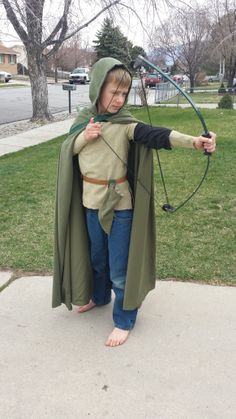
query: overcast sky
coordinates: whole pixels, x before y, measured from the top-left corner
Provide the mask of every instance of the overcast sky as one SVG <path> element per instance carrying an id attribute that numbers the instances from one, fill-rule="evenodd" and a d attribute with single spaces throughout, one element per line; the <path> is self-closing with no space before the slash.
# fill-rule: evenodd
<path id="1" fill-rule="evenodd" d="M 142 0 L 124 0 L 125 3 L 134 7 L 136 12 L 140 17 L 143 23 L 143 27 L 136 15 L 124 8 L 123 17 L 117 14 L 115 15 L 116 23 L 120 28 L 122 32 L 134 45 L 138 45 L 147 50 L 152 27 L 165 17 L 168 9 L 165 0 L 157 0 L 155 4 L 158 4 L 158 14 L 154 16 L 151 6 L 152 0 Z M 3 43 L 7 46 L 11 46 L 19 41 L 18 37 L 5 15 L 3 7 L 0 6 L 0 36 Z M 88 43 L 92 47 L 92 42 L 96 37 L 96 32 L 101 29 L 102 22 L 107 15 L 103 14 L 87 28 L 82 30 L 80 33 L 85 45 Z M 53 23 L 55 22 L 55 16 L 58 15 L 63 6 L 64 0 L 46 0 L 46 6 L 49 5 L 45 16 L 47 16 L 46 23 L 47 27 L 53 27 Z M 79 0 L 79 4 L 86 4 L 86 6 L 81 6 L 81 9 L 84 14 L 84 19 L 82 23 L 86 22 L 98 9 L 93 9 L 92 13 L 90 8 L 88 8 L 88 2 L 85 0 Z M 149 10 L 145 7 L 143 7 L 149 3 Z M 177 4 L 177 0 L 173 0 L 173 4 Z M 78 15 L 81 20 L 81 11 Z M 74 16 L 77 22 L 78 18 L 79 17 Z M 199 1 L 203 2 L 206 0 L 201 0 Z"/>
<path id="2" fill-rule="evenodd" d="M 116 14 L 116 23 L 120 28 L 123 34 L 135 45 L 145 47 L 148 41 L 148 37 L 139 20 L 132 12 L 124 9 L 125 18 L 122 17 Z M 0 35 L 3 42 L 4 43 L 9 46 L 17 42 L 18 37 L 5 15 L 3 6 L 0 6 L 0 29 L 1 27 Z M 101 26 L 106 14 L 102 14 L 99 18 L 86 29 L 85 29 L 80 32 L 83 39 L 86 41 L 88 40 L 91 45 L 96 33 L 101 27 Z M 147 30 L 148 30 L 153 22 L 152 12 L 148 14 L 144 7 L 145 0 L 136 0 L 134 3 L 137 14 L 142 17 L 142 21 Z M 52 0 L 47 4 L 50 4 L 50 9 L 48 9 L 49 14 L 47 13 L 48 18 L 47 21 L 49 25 L 55 17 L 55 11 L 61 11 L 63 0 Z M 81 9 L 86 11 L 84 14 L 85 18 L 84 22 L 92 16 L 91 7 L 90 9 L 86 6 Z M 166 6 L 162 0 L 158 0 L 159 6 L 159 12 L 163 15 Z M 132 3 L 127 1 L 127 4 Z M 92 12 L 95 12 L 94 8 Z"/>

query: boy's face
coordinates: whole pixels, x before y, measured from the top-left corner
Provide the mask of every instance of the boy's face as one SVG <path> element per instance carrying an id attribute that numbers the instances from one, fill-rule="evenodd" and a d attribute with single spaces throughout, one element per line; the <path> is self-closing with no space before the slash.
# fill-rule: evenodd
<path id="1" fill-rule="evenodd" d="M 108 113 L 117 113 L 122 107 L 123 106 L 129 91 L 129 87 L 122 87 L 116 82 L 113 81 L 106 84 L 101 93 L 98 104 L 98 112 L 99 114 Z"/>

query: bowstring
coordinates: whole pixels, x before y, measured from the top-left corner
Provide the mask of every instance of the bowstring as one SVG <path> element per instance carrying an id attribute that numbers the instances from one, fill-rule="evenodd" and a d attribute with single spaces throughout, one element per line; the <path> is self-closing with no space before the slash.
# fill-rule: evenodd
<path id="1" fill-rule="evenodd" d="M 158 163 L 159 170 L 162 183 L 167 204 L 170 205 L 169 203 L 169 199 L 165 181 L 162 167 L 159 153 L 157 149 L 155 149 L 157 159 Z M 144 86 L 143 79 L 141 73 L 141 69 L 139 68 L 138 72 L 140 77 L 141 85 L 144 97 L 144 101 L 146 106 L 149 122 L 151 126 L 153 126 L 152 123 L 150 111 L 147 99 L 146 91 Z"/>
<path id="2" fill-rule="evenodd" d="M 204 153 L 207 157 L 207 162 L 205 170 L 203 175 L 199 183 L 191 194 L 181 203 L 175 207 L 171 206 L 168 201 L 168 196 L 165 184 L 163 172 L 161 166 L 159 157 L 158 150 L 156 150 L 157 159 L 159 164 L 160 172 L 167 203 L 162 206 L 162 209 L 169 212 L 175 212 L 186 204 L 197 192 L 201 186 L 207 175 L 210 164 L 210 159 L 211 153 L 204 151 Z M 190 104 L 195 111 L 201 123 L 205 133 L 201 135 L 208 137 L 209 136 L 209 132 L 206 125 L 205 121 L 202 115 L 195 105 L 191 98 L 172 80 L 164 74 L 162 70 L 155 67 L 160 73 L 164 77 L 168 80 L 183 94 Z M 152 64 L 142 57 L 139 56 L 146 64 L 150 65 Z M 150 119 L 150 114 L 148 104 L 146 99 L 146 103 L 149 117 Z M 146 93 L 143 84 L 142 84 L 143 88 L 144 95 L 146 98 Z M 142 82 L 142 77 L 141 79 L 141 84 Z"/>
<path id="3" fill-rule="evenodd" d="M 106 140 L 102 134 L 101 133 L 100 137 L 104 142 L 116 156 L 122 163 L 126 168 L 127 172 L 132 176 L 133 180 L 135 177 L 133 170 L 129 167 L 127 162 L 125 162 L 113 148 Z M 122 82 L 125 75 L 126 70 L 127 71 L 124 67 L 124 71 L 123 75 L 120 80 L 113 95 L 112 96 L 106 108 L 104 113 L 106 114 L 107 111 L 114 97 Z M 148 194 L 152 199 L 152 194 L 144 184 L 140 178 L 137 178 L 137 183 L 139 183 Z M 157 204 L 157 202 L 154 195 L 153 198 L 154 200 Z"/>

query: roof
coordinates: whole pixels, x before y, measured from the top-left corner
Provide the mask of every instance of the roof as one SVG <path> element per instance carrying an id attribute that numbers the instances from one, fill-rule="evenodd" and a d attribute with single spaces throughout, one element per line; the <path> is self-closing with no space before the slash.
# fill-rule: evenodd
<path id="1" fill-rule="evenodd" d="M 14 53 L 16 56 L 16 51 L 12 48 L 8 48 L 4 46 L 4 45 L 0 43 L 0 53 L 3 54 L 9 54 L 13 55 Z"/>

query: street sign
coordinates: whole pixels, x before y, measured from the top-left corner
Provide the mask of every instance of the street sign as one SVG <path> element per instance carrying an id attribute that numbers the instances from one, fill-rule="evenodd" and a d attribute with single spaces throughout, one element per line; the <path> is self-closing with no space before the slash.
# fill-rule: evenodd
<path id="1" fill-rule="evenodd" d="M 63 90 L 72 91 L 72 90 L 76 90 L 76 85 L 74 84 L 65 83 L 62 85 L 63 89 Z"/>
<path id="2" fill-rule="evenodd" d="M 69 107 L 69 113 L 71 113 L 71 91 L 76 90 L 76 86 L 75 84 L 65 83 L 62 86 L 63 90 L 64 90 L 68 91 L 68 95 Z"/>

